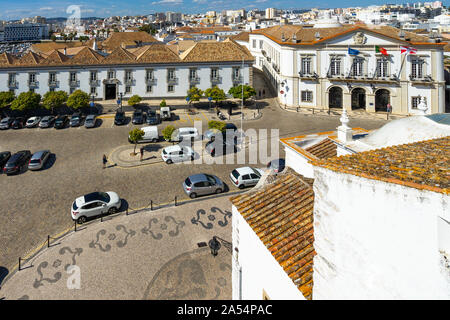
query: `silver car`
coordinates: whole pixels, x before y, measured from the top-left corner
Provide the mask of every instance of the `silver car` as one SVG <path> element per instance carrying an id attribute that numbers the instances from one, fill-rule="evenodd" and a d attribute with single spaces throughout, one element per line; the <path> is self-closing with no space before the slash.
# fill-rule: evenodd
<path id="1" fill-rule="evenodd" d="M 29 161 L 28 168 L 30 170 L 39 170 L 43 168 L 49 157 L 51 153 L 49 150 L 43 150 L 34 153 Z"/>
<path id="2" fill-rule="evenodd" d="M 206 174 L 197 174 L 188 177 L 183 183 L 183 188 L 186 194 L 191 198 L 195 198 L 199 195 L 218 194 L 224 191 L 224 184 L 217 176 Z"/>
<path id="3" fill-rule="evenodd" d="M 121 206 L 122 202 L 120 198 L 117 193 L 111 191 L 107 192 L 94 192 L 77 198 L 72 204 L 71 211 L 71 215 L 72 219 L 80 224 L 86 222 L 88 218 L 100 215 L 107 213 L 112 214 L 118 212 Z"/>
<path id="4" fill-rule="evenodd" d="M 262 169 L 250 167 L 240 167 L 242 168 L 237 168 L 233 170 L 230 174 L 230 179 L 233 184 L 237 187 L 241 189 L 248 186 L 255 186 L 259 181 L 259 180 L 264 173 Z"/>
<path id="5" fill-rule="evenodd" d="M 94 128 L 96 124 L 96 115 L 91 115 L 93 114 L 86 116 L 85 121 L 85 127 L 88 128 Z"/>
<path id="6" fill-rule="evenodd" d="M 26 122 L 25 127 L 28 128 L 32 128 L 37 126 L 41 120 L 41 117 L 33 116 L 34 117 L 30 117 Z"/>
<path id="7" fill-rule="evenodd" d="M 44 116 L 39 123 L 39 127 L 42 128 L 49 128 L 53 123 L 55 119 L 55 117 L 53 116 Z"/>
<path id="8" fill-rule="evenodd" d="M 161 158 L 162 156 L 163 161 L 169 164 L 176 162 L 181 162 L 190 160 L 194 160 L 195 156 L 195 153 L 192 148 L 191 148 L 187 146 L 173 145 L 175 146 L 169 146 L 164 148 L 161 153 Z"/>
<path id="9" fill-rule="evenodd" d="M 14 119 L 10 117 L 5 117 L 7 118 L 3 118 L 0 122 L 0 129 L 9 129 Z"/>

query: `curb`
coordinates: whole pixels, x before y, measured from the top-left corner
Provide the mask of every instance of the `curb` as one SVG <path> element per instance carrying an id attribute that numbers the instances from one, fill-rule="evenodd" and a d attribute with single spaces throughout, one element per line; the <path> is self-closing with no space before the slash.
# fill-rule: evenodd
<path id="1" fill-rule="evenodd" d="M 252 189 L 247 190 L 240 190 L 232 192 L 226 192 L 219 194 L 215 194 L 208 196 L 194 199 L 188 198 L 177 200 L 177 205 L 175 205 L 174 201 L 167 202 L 160 204 L 156 204 L 152 211 L 148 206 L 135 209 L 129 208 L 135 211 L 127 215 L 133 215 L 146 210 L 150 212 L 165 208 L 176 207 L 180 206 L 180 205 L 198 202 L 210 200 L 215 198 L 219 198 L 227 196 L 231 196 L 242 193 Z M 45 251 L 45 249 L 50 249 L 46 246 L 47 240 L 44 241 L 44 242 L 28 251 L 27 251 L 23 260 L 30 260 L 36 257 L 41 253 Z M 74 233 L 75 233 L 73 226 L 72 226 L 59 233 L 55 236 L 50 236 L 54 241 L 58 241 Z M 17 262 L 11 269 L 9 273 L 2 281 L 0 288 L 0 293 L 2 287 L 7 281 L 19 271 L 18 268 L 19 266 Z M 86 228 L 86 226 L 102 222 L 98 218 L 79 226 L 80 230 L 75 232 L 79 232 Z M 122 216 L 124 212 L 120 212 L 114 215 L 108 215 L 112 218 L 110 220 L 118 216 Z M 23 263 L 27 263 L 27 261 Z"/>

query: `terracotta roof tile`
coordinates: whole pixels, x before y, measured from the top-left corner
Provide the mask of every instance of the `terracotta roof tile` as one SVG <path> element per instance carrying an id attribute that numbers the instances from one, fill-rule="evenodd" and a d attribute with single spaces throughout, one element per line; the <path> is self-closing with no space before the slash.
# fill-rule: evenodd
<path id="1" fill-rule="evenodd" d="M 278 175 L 269 183 L 262 187 L 234 197 L 230 199 L 240 213 L 301 292 L 307 300 L 312 298 L 312 282 L 314 249 L 313 218 L 314 194 L 312 187 L 313 179 L 305 178 L 288 167 L 285 172 Z"/>
<path id="2" fill-rule="evenodd" d="M 44 65 L 48 65 L 61 64 L 67 62 L 70 58 L 65 55 L 61 53 L 57 50 L 55 50 L 49 54 L 49 55 L 40 63 Z"/>
<path id="3" fill-rule="evenodd" d="M 450 194 L 450 136 L 447 137 L 400 145 L 393 146 L 345 156 L 329 158 L 325 160 L 314 160 L 310 162 L 314 165 L 322 167 L 335 171 L 359 176 L 363 177 L 407 186 L 419 189 L 423 189 L 446 194 Z"/>
<path id="4" fill-rule="evenodd" d="M 181 60 L 188 62 L 222 61 L 240 61 L 243 56 L 245 60 L 249 60 L 253 61 L 255 59 L 251 54 L 246 48 L 241 46 L 235 42 L 228 39 L 226 41 L 220 42 L 199 42 L 184 52 L 181 56 Z"/>
<path id="5" fill-rule="evenodd" d="M 86 47 L 83 49 L 74 56 L 69 60 L 65 63 L 67 64 L 78 65 L 82 65 L 101 64 L 104 59 L 104 57 L 95 51 L 88 47 Z"/>
<path id="6" fill-rule="evenodd" d="M 136 60 L 140 63 L 161 63 L 180 62 L 180 57 L 174 52 L 166 45 L 162 44 L 153 44 L 155 45 L 146 46 L 142 52 L 136 52 L 137 56 Z"/>
<path id="7" fill-rule="evenodd" d="M 136 61 L 136 56 L 131 53 L 125 49 L 121 47 L 118 47 L 112 51 L 111 54 L 108 55 L 104 58 L 103 63 L 108 64 L 113 64 L 132 63 Z"/>
<path id="8" fill-rule="evenodd" d="M 121 46 L 121 44 L 125 42 L 127 43 L 132 42 L 137 44 L 138 42 L 145 43 L 149 43 L 158 42 L 155 38 L 146 32 L 141 31 L 139 32 L 113 32 L 106 40 L 101 43 L 103 47 L 110 52 L 117 48 Z"/>
<path id="9" fill-rule="evenodd" d="M 305 151 L 306 151 L 310 153 L 314 156 L 319 159 L 324 159 L 329 158 L 335 156 L 337 156 L 337 148 L 336 144 L 331 141 L 331 140 L 327 138 L 316 144 L 305 149 Z"/>
<path id="10" fill-rule="evenodd" d="M 37 65 L 42 61 L 44 60 L 44 57 L 31 51 L 28 52 L 28 53 L 23 56 L 19 59 L 14 62 L 15 65 L 22 66 L 32 66 Z"/>

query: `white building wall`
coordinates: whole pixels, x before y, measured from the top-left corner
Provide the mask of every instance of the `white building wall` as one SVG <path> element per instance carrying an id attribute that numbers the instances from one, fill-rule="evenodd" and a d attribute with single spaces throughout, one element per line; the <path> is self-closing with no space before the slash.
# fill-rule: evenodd
<path id="1" fill-rule="evenodd" d="M 287 166 L 291 168 L 298 173 L 308 178 L 314 178 L 314 173 L 313 166 L 309 163 L 308 162 L 309 160 L 290 148 L 289 147 L 285 147 L 285 154 L 286 166 Z"/>
<path id="2" fill-rule="evenodd" d="M 411 188 L 336 172 L 315 166 L 314 181 L 315 202 L 314 209 L 315 248 L 317 255 L 314 259 L 314 282 L 313 299 L 450 299 L 450 272 L 444 271 L 440 266 L 440 251 L 438 220 L 440 216 L 450 222 L 450 208 L 448 195 Z"/>
<path id="3" fill-rule="evenodd" d="M 232 208 L 233 240 L 233 246 L 238 248 L 237 260 L 233 259 L 233 272 L 232 276 L 233 286 L 233 300 L 239 299 L 239 275 L 238 270 L 241 269 L 241 287 L 242 289 L 241 296 L 243 300 L 261 300 L 263 297 L 263 290 L 271 300 L 305 300 L 302 294 L 279 264 L 267 249 L 259 238 L 238 211 L 234 205 Z M 236 251 L 234 251 L 232 256 L 236 257 Z"/>

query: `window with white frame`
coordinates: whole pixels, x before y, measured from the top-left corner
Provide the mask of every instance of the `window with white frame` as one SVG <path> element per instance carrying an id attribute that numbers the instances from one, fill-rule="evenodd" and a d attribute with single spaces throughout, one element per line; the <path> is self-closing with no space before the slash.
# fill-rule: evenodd
<path id="1" fill-rule="evenodd" d="M 217 68 L 211 68 L 211 78 L 214 79 L 218 79 L 219 77 L 219 69 Z"/>
<path id="2" fill-rule="evenodd" d="M 364 74 L 364 59 L 360 57 L 355 57 L 353 58 L 352 67 L 352 73 L 351 71 L 352 76 L 356 77 L 359 76 L 363 76 Z"/>
<path id="3" fill-rule="evenodd" d="M 16 83 L 16 75 L 15 73 L 12 73 L 8 74 L 8 84 L 11 85 L 15 85 Z"/>
<path id="4" fill-rule="evenodd" d="M 253 39 L 252 42 L 252 46 L 253 48 L 257 48 L 257 43 L 255 39 Z"/>
<path id="5" fill-rule="evenodd" d="M 233 79 L 235 80 L 239 80 L 240 76 L 240 67 L 234 67 L 232 73 L 233 71 Z"/>
<path id="6" fill-rule="evenodd" d="M 417 109 L 419 104 L 420 104 L 421 98 L 421 96 L 415 96 L 411 98 L 411 108 L 413 109 Z M 424 102 L 426 98 L 424 96 Z"/>
<path id="7" fill-rule="evenodd" d="M 70 82 L 74 82 L 77 81 L 77 76 L 76 72 L 70 72 Z"/>
<path id="8" fill-rule="evenodd" d="M 56 78 L 56 74 L 55 72 L 51 72 L 50 74 L 49 72 L 49 82 L 51 83 L 55 83 L 57 81 Z"/>
<path id="9" fill-rule="evenodd" d="M 29 76 L 29 82 L 31 83 L 35 83 L 36 81 L 36 74 L 34 73 L 30 73 Z"/>
<path id="10" fill-rule="evenodd" d="M 312 74 L 312 61 L 311 57 L 301 57 L 301 74 L 308 75 Z"/>
<path id="11" fill-rule="evenodd" d="M 195 80 L 197 77 L 197 69 L 193 68 L 189 69 L 189 79 L 191 80 Z"/>
<path id="12" fill-rule="evenodd" d="M 263 49 L 263 42 L 264 44 L 263 40 L 259 40 L 259 49 Z"/>
<path id="13" fill-rule="evenodd" d="M 108 79 L 110 80 L 115 78 L 115 71 L 113 70 L 109 70 L 107 73 L 107 79 Z"/>
<path id="14" fill-rule="evenodd" d="M 153 80 L 153 70 L 151 69 L 147 69 L 146 72 L 146 80 Z"/>
<path id="15" fill-rule="evenodd" d="M 132 91 L 131 86 L 125 86 L 125 92 L 126 94 L 130 94 Z"/>
<path id="16" fill-rule="evenodd" d="M 130 70 L 126 70 L 125 73 L 125 80 L 130 81 L 133 79 L 132 75 L 132 71 Z"/>
<path id="17" fill-rule="evenodd" d="M 305 91 L 301 91 L 301 101 L 304 102 L 312 102 L 313 100 L 313 92 L 309 90 L 303 90 Z"/>
<path id="18" fill-rule="evenodd" d="M 411 61 L 411 77 L 414 79 L 420 79 L 424 77 L 424 68 L 425 62 L 423 58 L 419 57 L 413 57 Z"/>
<path id="19" fill-rule="evenodd" d="M 95 87 L 90 87 L 90 94 L 92 95 L 96 95 L 97 93 L 97 88 Z"/>
<path id="20" fill-rule="evenodd" d="M 380 57 L 376 59 L 376 77 L 389 77 L 389 62 L 387 58 L 385 57 Z"/>
<path id="21" fill-rule="evenodd" d="M 175 69 L 168 69 L 167 72 L 167 76 L 169 80 L 174 80 L 175 78 Z"/>
<path id="22" fill-rule="evenodd" d="M 90 74 L 90 80 L 92 81 L 96 81 L 97 79 L 97 71 L 91 71 Z"/>
<path id="23" fill-rule="evenodd" d="M 172 85 L 168 85 L 168 90 L 166 91 L 170 92 L 174 92 L 174 86 Z"/>
<path id="24" fill-rule="evenodd" d="M 339 57 L 332 57 L 330 63 L 330 75 L 332 76 L 341 75 L 341 63 L 342 59 Z"/>
<path id="25" fill-rule="evenodd" d="M 151 85 L 147 85 L 146 87 L 146 91 L 147 93 L 151 93 L 152 91 L 152 86 Z"/>

